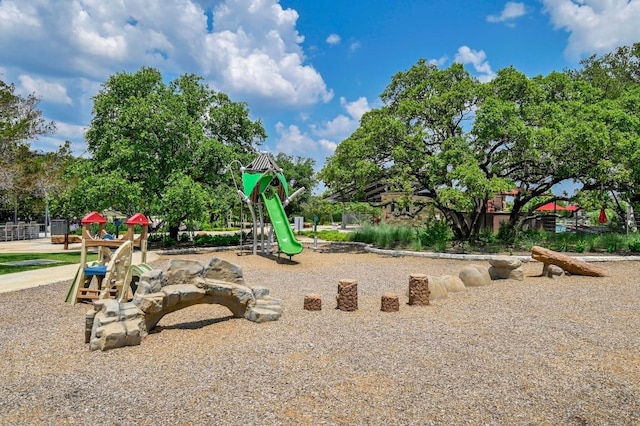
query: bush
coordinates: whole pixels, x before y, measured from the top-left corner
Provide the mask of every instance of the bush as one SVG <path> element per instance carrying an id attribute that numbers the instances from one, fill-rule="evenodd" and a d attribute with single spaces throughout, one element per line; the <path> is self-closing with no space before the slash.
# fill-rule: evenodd
<path id="1" fill-rule="evenodd" d="M 350 236 L 350 240 L 374 245 L 383 248 L 411 247 L 415 242 L 415 232 L 413 228 L 405 226 L 400 226 L 380 225 L 378 226 L 366 226 L 353 231 Z"/>
<path id="2" fill-rule="evenodd" d="M 492 230 L 487 228 L 488 229 L 483 229 L 479 234 L 477 239 L 479 243 L 484 244 L 493 244 L 497 242 L 497 236 Z"/>
<path id="3" fill-rule="evenodd" d="M 640 252 L 640 238 L 636 237 L 634 237 L 628 241 L 628 247 L 631 252 L 636 253 Z"/>
<path id="4" fill-rule="evenodd" d="M 507 222 L 501 222 L 500 225 L 497 237 L 498 240 L 504 244 L 509 245 L 515 244 L 516 236 L 516 229 L 514 225 Z"/>
<path id="5" fill-rule="evenodd" d="M 352 232 L 351 231 L 350 237 L 352 241 L 361 242 L 368 244 L 372 244 L 376 241 L 377 237 L 378 230 L 379 226 L 373 226 L 369 225 L 364 227 L 359 228 Z"/>
<path id="6" fill-rule="evenodd" d="M 316 236 L 320 239 L 327 241 L 349 241 L 349 236 L 347 233 L 341 232 L 337 230 L 323 230 L 316 233 Z"/>
<path id="7" fill-rule="evenodd" d="M 435 221 L 421 228 L 417 232 L 417 237 L 420 244 L 424 247 L 430 247 L 437 251 L 445 251 L 450 241 L 453 240 L 454 235 L 447 223 L 443 221 Z"/>
<path id="8" fill-rule="evenodd" d="M 208 234 L 198 235 L 194 238 L 194 244 L 197 246 L 232 246 L 240 244 L 240 233 L 234 234 L 216 234 L 212 235 Z M 246 235 L 243 235 L 243 240 L 246 240 Z"/>

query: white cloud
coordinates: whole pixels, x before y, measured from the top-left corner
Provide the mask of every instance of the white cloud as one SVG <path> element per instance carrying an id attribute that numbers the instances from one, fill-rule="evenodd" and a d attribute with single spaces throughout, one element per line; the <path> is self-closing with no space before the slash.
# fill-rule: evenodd
<path id="1" fill-rule="evenodd" d="M 330 139 L 339 142 L 347 138 L 350 134 L 354 132 L 359 125 L 359 121 L 363 114 L 371 109 L 366 97 L 361 97 L 357 100 L 353 102 L 348 102 L 344 97 L 340 97 L 340 102 L 342 109 L 346 111 L 348 115 L 340 114 L 331 120 L 322 122 L 320 125 L 311 125 L 310 128 L 314 135 Z"/>
<path id="2" fill-rule="evenodd" d="M 556 29 L 563 29 L 570 33 L 568 44 L 565 52 L 568 57 L 575 60 L 586 54 L 613 52 L 618 47 L 632 44 L 640 40 L 640 1 L 636 0 L 543 0 L 545 7 L 545 12 L 549 14 L 551 21 Z"/>
<path id="3" fill-rule="evenodd" d="M 492 80 L 496 75 L 486 58 L 486 54 L 483 50 L 477 51 L 471 49 L 467 46 L 461 46 L 458 51 L 453 61 L 463 64 L 471 64 L 476 72 L 481 73 L 478 77 L 479 81 L 486 82 Z"/>
<path id="4" fill-rule="evenodd" d="M 322 77 L 312 66 L 304 64 L 305 58 L 300 45 L 304 39 L 299 34 L 295 27 L 298 15 L 293 9 L 283 9 L 276 0 L 228 0 L 216 8 L 214 15 L 214 33 L 206 35 L 201 48 L 199 62 L 205 72 L 210 75 L 217 86 L 233 93 L 243 93 L 255 97 L 263 97 L 279 103 L 291 105 L 305 105 L 320 102 L 328 102 L 333 96 L 333 92 L 327 88 Z"/>
<path id="5" fill-rule="evenodd" d="M 294 9 L 284 9 L 277 0 L 220 0 L 213 11 L 213 29 L 208 28 L 206 10 L 194 0 L 130 0 L 110 1 L 88 0 L 63 0 L 56 2 L 37 0 L 2 0 L 0 4 L 0 64 L 25 64 L 20 73 L 47 80 L 43 73 L 52 72 L 59 76 L 82 76 L 100 82 L 119 70 L 135 71 L 143 65 L 161 68 L 166 73 L 176 74 L 191 72 L 201 75 L 217 89 L 249 101 L 261 101 L 276 105 L 307 105 L 332 100 L 333 94 L 316 69 L 307 63 L 301 47 L 304 38 L 296 29 L 298 14 Z"/>
<path id="6" fill-rule="evenodd" d="M 21 84 L 21 92 L 26 95 L 33 93 L 38 97 L 42 98 L 43 100 L 55 103 L 72 104 L 72 99 L 68 96 L 66 88 L 61 83 L 51 83 L 39 78 L 33 78 L 27 75 L 20 75 L 19 80 Z"/>
<path id="7" fill-rule="evenodd" d="M 368 112 L 371 108 L 368 102 L 366 97 L 359 97 L 356 101 L 352 102 L 347 102 L 345 98 L 341 96 L 340 101 L 341 105 L 349 114 L 351 118 L 358 122 L 364 113 Z"/>
<path id="8" fill-rule="evenodd" d="M 297 125 L 289 125 L 288 127 L 281 123 L 276 124 L 277 141 L 276 146 L 277 150 L 293 155 L 312 156 L 319 154 L 332 154 L 335 150 L 338 143 L 345 139 L 355 131 L 363 114 L 371 109 L 366 97 L 361 97 L 355 101 L 349 102 L 342 96 L 340 102 L 342 108 L 347 114 L 340 114 L 330 120 L 317 124 L 308 125 L 308 132 L 302 131 Z"/>
<path id="9" fill-rule="evenodd" d="M 352 53 L 359 49 L 361 47 L 361 43 L 359 41 L 355 41 L 350 44 L 350 52 L 352 52 Z"/>
<path id="10" fill-rule="evenodd" d="M 318 142 L 321 147 L 326 151 L 330 153 L 336 152 L 335 151 L 338 145 L 334 142 L 326 139 L 320 139 Z"/>
<path id="11" fill-rule="evenodd" d="M 486 21 L 494 23 L 500 22 L 511 21 L 523 16 L 528 12 L 524 4 L 525 3 L 515 2 L 507 2 L 504 7 L 500 15 L 489 15 Z"/>
<path id="12" fill-rule="evenodd" d="M 331 34 L 327 37 L 326 42 L 331 45 L 335 45 L 340 43 L 341 39 L 341 37 L 337 34 L 333 33 L 335 34 Z"/>
<path id="13" fill-rule="evenodd" d="M 318 152 L 318 145 L 315 140 L 305 133 L 300 130 L 298 126 L 294 125 L 285 126 L 282 122 L 277 122 L 276 127 L 277 139 L 276 148 L 278 152 L 282 152 L 294 156 L 300 156 L 311 157 Z"/>
<path id="14" fill-rule="evenodd" d="M 78 125 L 62 122 L 56 122 L 56 136 L 66 140 L 77 139 L 83 137 L 86 129 L 85 126 Z"/>
<path id="15" fill-rule="evenodd" d="M 17 2 L 7 0 L 0 2 L 0 27 L 5 28 L 5 30 L 21 28 L 25 29 L 24 26 L 31 30 L 40 26 L 40 22 L 38 18 L 38 14 L 36 8 L 28 4 L 21 4 L 20 8 Z"/>
<path id="16" fill-rule="evenodd" d="M 437 59 L 432 59 L 428 60 L 428 63 L 432 65 L 435 65 L 439 67 L 443 65 L 447 62 L 449 58 L 445 55 Z"/>

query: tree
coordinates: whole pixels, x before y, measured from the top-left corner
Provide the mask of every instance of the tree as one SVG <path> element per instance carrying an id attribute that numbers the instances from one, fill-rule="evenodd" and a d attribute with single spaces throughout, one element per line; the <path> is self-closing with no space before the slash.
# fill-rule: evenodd
<path id="1" fill-rule="evenodd" d="M 287 208 L 292 215 L 301 215 L 301 206 L 311 198 L 313 190 L 317 185 L 317 181 L 316 174 L 314 170 L 315 161 L 311 158 L 293 157 L 283 153 L 278 153 L 275 157 L 275 161 L 282 169 L 288 185 L 291 191 L 304 187 L 306 191 L 294 198 Z"/>
<path id="2" fill-rule="evenodd" d="M 162 214 L 169 221 L 171 237 L 176 238 L 181 221 L 199 219 L 191 216 L 194 209 L 176 202 L 175 185 L 181 186 L 187 178 L 203 186 L 197 193 L 205 192 L 214 200 L 235 195 L 229 176 L 223 172 L 233 159 L 245 160 L 266 137 L 261 121 L 251 121 L 246 104 L 231 101 L 227 95 L 211 90 L 197 75 L 185 74 L 165 85 L 159 70 L 143 67 L 136 74 L 120 73 L 110 77 L 103 85 L 102 90 L 94 97 L 93 118 L 86 137 L 94 169 L 101 174 L 114 173 L 141 190 L 138 208 L 142 212 Z M 185 195 L 185 203 L 194 199 Z M 119 190 L 127 191 L 126 186 Z"/>
<path id="3" fill-rule="evenodd" d="M 53 216 L 69 219 L 74 218 L 80 218 L 92 211 L 101 211 L 111 208 L 125 213 L 130 216 L 136 212 L 136 207 L 141 204 L 143 190 L 139 184 L 130 182 L 116 171 L 96 173 L 94 165 L 91 160 L 83 158 L 75 158 L 64 171 L 62 183 L 49 193 L 50 208 Z"/>
<path id="4" fill-rule="evenodd" d="M 458 239 L 468 239 L 478 233 L 488 200 L 495 192 L 511 187 L 509 179 L 488 174 L 480 167 L 481 155 L 472 149 L 473 135 L 469 132 L 476 109 L 481 106 L 482 84 L 468 73 L 460 63 L 442 70 L 421 60 L 408 71 L 397 73 L 381 96 L 384 106 L 368 112 L 362 117 L 359 128 L 348 138 L 340 144 L 321 172 L 320 177 L 331 191 L 358 200 L 369 186 L 377 182 L 387 183 L 390 189 L 411 194 L 416 191 L 431 198 L 435 207 L 443 213 Z M 413 202 L 409 194 L 407 202 Z"/>
<path id="5" fill-rule="evenodd" d="M 21 161 L 28 161 L 32 157 L 28 144 L 39 136 L 50 134 L 55 131 L 55 124 L 44 119 L 40 110 L 37 108 L 40 100 L 35 94 L 30 94 L 25 98 L 15 93 L 15 86 L 0 80 L 0 204 L 14 211 L 14 220 L 18 213 L 18 209 L 23 195 L 30 192 L 30 188 L 23 186 L 31 181 L 23 179 L 25 172 L 25 165 Z"/>
<path id="6" fill-rule="evenodd" d="M 600 90 L 604 120 L 607 124 L 611 141 L 609 163 L 605 169 L 599 171 L 584 182 L 584 190 L 610 191 L 616 201 L 613 206 L 623 218 L 625 213 L 617 200 L 619 196 L 632 202 L 636 208 L 640 207 L 640 42 L 632 45 L 620 47 L 614 51 L 599 57 L 595 55 L 581 61 L 582 69 L 568 71 L 574 80 L 584 80 Z"/>
<path id="7" fill-rule="evenodd" d="M 480 165 L 485 174 L 507 179 L 513 182 L 517 190 L 510 215 L 510 224 L 517 228 L 542 204 L 563 197 L 557 195 L 549 198 L 553 186 L 567 180 L 584 181 L 595 175 L 607 173 L 612 154 L 611 147 L 617 143 L 606 117 L 612 107 L 599 104 L 599 91 L 582 80 L 572 80 L 567 74 L 554 72 L 546 76 L 529 77 L 510 67 L 499 71 L 497 77 L 486 85 L 484 101 L 478 109 L 472 132 L 475 136 L 473 149 L 481 156 Z"/>

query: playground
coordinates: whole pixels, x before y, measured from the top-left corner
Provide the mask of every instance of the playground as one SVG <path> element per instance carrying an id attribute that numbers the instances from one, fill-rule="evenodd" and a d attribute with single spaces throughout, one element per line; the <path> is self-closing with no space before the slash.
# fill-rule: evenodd
<path id="1" fill-rule="evenodd" d="M 61 299 L 71 285 L 72 276 L 57 284 L 0 294 L 0 367 L 3 372 L 0 395 L 1 424 L 50 424 L 55 423 L 157 424 L 158 420 L 178 424 L 521 424 L 523 419 L 538 424 L 637 424 L 640 419 L 640 369 L 637 301 L 640 296 L 636 262 L 616 262 L 607 277 L 564 276 L 560 281 L 540 276 L 540 263 L 524 263 L 524 281 L 505 279 L 457 293 L 424 307 L 406 305 L 409 274 L 451 275 L 472 262 L 382 255 L 342 250 L 313 251 L 308 246 L 291 261 L 274 256 L 238 256 L 237 251 L 217 252 L 215 256 L 241 266 L 247 283 L 268 287 L 274 296 L 282 299 L 284 310 L 281 320 L 259 324 L 233 317 L 229 309 L 219 305 L 197 305 L 166 315 L 142 344 L 109 351 L 89 351 L 83 340 L 86 304 L 66 304 Z M 359 307 L 354 313 L 334 309 L 337 282 L 345 277 L 358 281 Z M 149 264 L 155 269 L 164 269 L 175 258 L 208 262 L 212 254 L 161 256 Z M 399 294 L 401 301 L 399 312 L 380 312 L 380 295 L 389 291 Z M 304 311 L 302 298 L 310 292 L 322 295 L 322 311 Z"/>

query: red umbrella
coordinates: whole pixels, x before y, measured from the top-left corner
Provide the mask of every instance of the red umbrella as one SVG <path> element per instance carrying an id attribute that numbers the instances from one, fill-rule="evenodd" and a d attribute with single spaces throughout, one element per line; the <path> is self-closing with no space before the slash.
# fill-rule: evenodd
<path id="1" fill-rule="evenodd" d="M 558 205 L 558 204 L 554 202 L 550 202 L 541 206 L 536 209 L 538 211 L 563 211 L 567 210 L 564 206 Z"/>
<path id="2" fill-rule="evenodd" d="M 606 217 L 605 207 L 602 207 L 600 211 L 599 217 L 598 219 L 599 223 L 603 224 L 607 222 L 608 220 L 607 215 Z"/>

